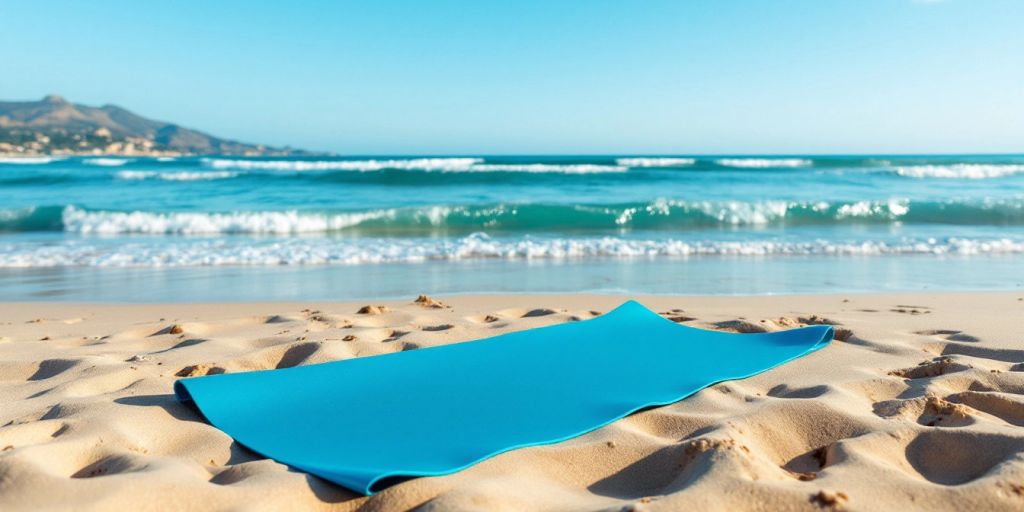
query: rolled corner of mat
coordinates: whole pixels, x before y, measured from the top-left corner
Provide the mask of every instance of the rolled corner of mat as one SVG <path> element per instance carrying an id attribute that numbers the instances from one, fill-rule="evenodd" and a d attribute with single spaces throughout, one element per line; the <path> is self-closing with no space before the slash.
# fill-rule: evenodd
<path id="1" fill-rule="evenodd" d="M 764 334 L 741 334 L 707 330 L 676 324 L 632 300 L 595 319 L 524 330 L 457 344 L 275 370 L 192 378 L 175 382 L 177 400 L 193 403 L 205 418 L 241 444 L 261 454 L 367 496 L 409 478 L 450 474 L 508 450 L 558 442 L 590 432 L 647 406 L 673 403 L 717 382 L 760 373 L 821 349 L 833 339 L 832 326 L 818 325 Z M 644 375 L 643 379 L 611 379 L 608 375 Z"/>

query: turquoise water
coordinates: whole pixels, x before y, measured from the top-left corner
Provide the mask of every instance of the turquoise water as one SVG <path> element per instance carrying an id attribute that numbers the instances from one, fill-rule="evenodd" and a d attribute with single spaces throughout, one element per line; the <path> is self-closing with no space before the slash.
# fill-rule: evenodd
<path id="1" fill-rule="evenodd" d="M 202 301 L 402 297 L 419 293 L 544 292 L 586 291 L 713 294 L 972 289 L 1013 289 L 1022 287 L 1024 255 L 1024 156 L 683 156 L 661 157 L 608 156 L 275 158 L 0 158 L 0 300 Z"/>

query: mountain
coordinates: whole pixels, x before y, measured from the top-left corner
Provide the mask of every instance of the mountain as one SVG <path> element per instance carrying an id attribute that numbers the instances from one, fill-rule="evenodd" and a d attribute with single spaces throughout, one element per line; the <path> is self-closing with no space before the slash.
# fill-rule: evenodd
<path id="1" fill-rule="evenodd" d="M 0 153 L 30 154 L 212 154 L 257 156 L 262 155 L 288 155 L 302 152 L 289 148 L 275 148 L 262 145 L 248 144 L 221 138 L 171 123 L 149 119 L 117 106 L 109 105 L 94 107 L 69 102 L 60 96 L 50 95 L 39 101 L 0 101 Z"/>

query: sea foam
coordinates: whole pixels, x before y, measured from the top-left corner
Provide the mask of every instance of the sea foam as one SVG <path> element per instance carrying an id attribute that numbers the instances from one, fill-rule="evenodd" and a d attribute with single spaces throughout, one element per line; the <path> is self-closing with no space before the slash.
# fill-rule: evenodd
<path id="1" fill-rule="evenodd" d="M 387 210 L 364 212 L 331 214 L 301 213 L 296 211 L 216 213 L 172 212 L 138 212 L 87 211 L 69 205 L 63 210 L 62 219 L 64 231 L 85 234 L 163 234 L 182 235 L 205 234 L 282 234 L 321 233 L 335 231 L 356 225 L 369 219 L 384 217 L 394 212 Z"/>
<path id="2" fill-rule="evenodd" d="M 203 164 L 212 168 L 252 170 L 295 171 L 347 171 L 370 172 L 388 170 L 427 171 L 428 172 L 506 172 L 579 174 L 609 172 L 625 172 L 627 167 L 595 164 L 551 164 L 537 163 L 515 164 L 485 164 L 482 158 L 428 158 L 369 160 L 251 160 L 207 158 L 202 160 Z"/>
<path id="3" fill-rule="evenodd" d="M 631 259 L 642 258 L 679 258 L 709 256 L 868 255 L 945 255 L 1024 254 L 1024 241 L 1010 238 L 983 238 L 911 239 L 896 241 L 861 240 L 835 241 L 816 240 L 800 242 L 773 240 L 725 241 L 720 240 L 636 239 L 613 237 L 535 239 L 531 238 L 493 238 L 479 233 L 455 239 L 417 238 L 406 239 L 382 238 L 343 240 L 328 238 L 302 238 L 259 240 L 215 239 L 186 239 L 169 243 L 138 241 L 116 244 L 66 242 L 55 244 L 11 244 L 0 255 L 0 268 L 89 266 L 99 267 L 275 266 L 282 265 L 352 265 L 472 260 L 569 260 L 593 258 Z"/>
<path id="4" fill-rule="evenodd" d="M 369 172 L 389 169 L 435 171 L 458 170 L 467 169 L 478 163 L 484 162 L 479 158 L 424 158 L 402 159 L 366 160 L 253 160 L 210 158 L 205 158 L 200 161 L 205 165 L 214 168 L 267 170 L 286 171 L 324 171 L 337 170 Z"/>
<path id="5" fill-rule="evenodd" d="M 615 161 L 619 166 L 623 166 L 635 168 L 658 167 L 683 167 L 692 165 L 697 161 L 693 158 L 657 157 L 634 157 L 630 158 L 620 158 Z"/>
<path id="6" fill-rule="evenodd" d="M 189 172 L 191 171 L 168 172 L 145 171 L 126 170 L 115 173 L 116 178 L 124 180 L 138 180 L 157 179 L 167 181 L 196 181 L 215 180 L 232 178 L 238 176 L 238 172 L 225 171 Z"/>
<path id="7" fill-rule="evenodd" d="M 38 165 L 47 164 L 60 159 L 52 157 L 30 156 L 24 157 L 0 157 L 0 164 Z"/>
<path id="8" fill-rule="evenodd" d="M 541 164 L 475 164 L 466 169 L 452 170 L 456 172 L 510 172 L 543 173 L 586 174 L 596 173 L 623 172 L 628 171 L 627 167 L 619 165 L 615 166 L 595 164 Z"/>
<path id="9" fill-rule="evenodd" d="M 82 163 L 88 165 L 109 167 L 122 166 L 132 161 L 128 159 L 112 158 L 90 158 L 82 160 Z"/>
<path id="10" fill-rule="evenodd" d="M 715 163 L 721 166 L 740 168 L 792 168 L 809 166 L 813 165 L 813 161 L 809 159 L 791 158 L 779 158 L 775 159 L 761 158 L 725 158 L 716 160 Z"/>
<path id="11" fill-rule="evenodd" d="M 1024 173 L 1024 164 L 955 164 L 951 165 L 921 165 L 897 167 L 895 170 L 898 175 L 903 176 L 917 178 L 973 179 L 999 178 L 1016 174 Z"/>
<path id="12" fill-rule="evenodd" d="M 66 205 L 60 213 L 60 222 L 64 232 L 87 234 L 148 234 L 153 235 L 238 234 L 284 235 L 334 232 L 359 228 L 361 232 L 374 229 L 398 230 L 408 234 L 480 230 L 512 232 L 549 232 L 569 225 L 583 229 L 614 230 L 625 229 L 696 229 L 719 226 L 755 226 L 811 224 L 822 225 L 856 222 L 885 223 L 904 220 L 915 206 L 906 200 L 862 201 L 841 203 L 774 201 L 685 201 L 661 199 L 652 202 L 612 205 L 509 204 L 409 207 L 346 212 L 286 211 L 212 212 L 94 211 Z M 940 221 L 945 210 L 942 204 L 928 204 L 919 218 L 927 222 Z M 1014 205 L 974 205 L 983 212 L 996 208 L 997 221 L 1006 222 L 1009 217 L 998 215 L 999 210 L 1011 215 Z M 45 218 L 40 220 L 40 225 L 47 225 Z"/>

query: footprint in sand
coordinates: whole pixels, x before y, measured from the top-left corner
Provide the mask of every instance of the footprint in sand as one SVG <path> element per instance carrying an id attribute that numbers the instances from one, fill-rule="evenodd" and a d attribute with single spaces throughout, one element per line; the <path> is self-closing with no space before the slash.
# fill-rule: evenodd
<path id="1" fill-rule="evenodd" d="M 915 334 L 927 336 L 940 337 L 948 341 L 961 342 L 977 342 L 981 340 L 974 336 L 964 333 L 960 330 L 944 329 L 932 329 L 930 330 L 915 331 Z"/>
<path id="2" fill-rule="evenodd" d="M 1024 425 L 1024 401 L 1020 400 L 1019 395 L 997 392 L 965 391 L 945 397 L 951 402 L 961 404 L 981 412 L 995 417 L 1012 425 L 1020 427 Z"/>
<path id="3" fill-rule="evenodd" d="M 924 410 L 918 419 L 918 423 L 926 426 L 943 427 L 960 427 L 970 425 L 975 423 L 971 408 L 961 404 L 951 402 L 936 396 L 927 396 L 925 400 Z"/>
<path id="4" fill-rule="evenodd" d="M 853 332 L 849 328 L 840 327 L 840 323 L 831 319 L 815 315 L 803 316 L 795 318 L 787 317 L 781 317 L 773 322 L 778 326 L 786 328 L 794 328 L 812 325 L 828 325 L 833 327 L 833 339 L 839 341 L 848 341 L 853 336 Z M 762 320 L 763 324 L 769 321 Z"/>
<path id="5" fill-rule="evenodd" d="M 450 324 L 441 324 L 432 326 L 426 326 L 422 327 L 423 331 L 433 332 L 444 331 L 454 328 L 454 325 Z"/>
<path id="6" fill-rule="evenodd" d="M 660 314 L 670 321 L 677 323 L 682 323 L 697 320 L 697 318 L 685 315 L 680 314 L 674 311 L 669 312 L 664 312 Z"/>
<path id="7" fill-rule="evenodd" d="M 558 311 L 552 309 L 546 308 L 538 308 L 529 311 L 523 314 L 520 318 L 528 318 L 546 316 L 558 313 Z"/>
<path id="8" fill-rule="evenodd" d="M 274 368 L 278 369 L 294 367 L 304 363 L 314 354 L 320 349 L 322 343 L 310 341 L 312 342 L 305 342 L 294 345 L 285 350 Z"/>
<path id="9" fill-rule="evenodd" d="M 913 421 L 921 425 L 932 427 L 961 427 L 971 425 L 976 422 L 971 408 L 961 404 L 952 402 L 934 395 L 930 395 L 909 399 L 899 399 L 873 403 L 873 412 L 881 418 L 894 419 L 902 419 L 906 421 Z"/>
<path id="10" fill-rule="evenodd" d="M 175 376 L 183 378 L 210 375 L 221 374 L 227 371 L 223 368 L 215 365 L 211 363 L 212 364 L 197 364 L 186 366 L 175 373 Z"/>
<path id="11" fill-rule="evenodd" d="M 951 343 L 942 347 L 942 355 L 946 356 L 955 355 L 960 355 L 985 359 L 1007 363 L 1016 363 L 1024 360 L 1024 350 L 1012 349 L 993 348 L 955 343 Z"/>
<path id="12" fill-rule="evenodd" d="M 713 327 L 719 330 L 740 333 L 764 333 L 769 331 L 766 328 L 744 320 L 733 320 L 717 322 L 712 324 Z"/>
<path id="13" fill-rule="evenodd" d="M 889 375 L 897 376 L 907 379 L 919 379 L 937 377 L 945 374 L 967 370 L 972 367 L 962 364 L 949 357 L 940 357 L 929 361 L 925 361 L 914 367 L 895 370 L 889 372 Z"/>
<path id="14" fill-rule="evenodd" d="M 778 398 L 801 399 L 806 399 L 817 398 L 827 393 L 830 389 L 828 385 L 821 385 L 806 387 L 791 387 L 786 384 L 779 384 L 770 389 L 766 394 L 770 397 Z"/>
<path id="15" fill-rule="evenodd" d="M 35 372 L 25 380 L 31 381 L 35 381 L 47 379 L 54 377 L 66 371 L 79 364 L 80 360 L 64 359 L 51 359 L 40 362 Z"/>
<path id="16" fill-rule="evenodd" d="M 926 306 L 898 305 L 890 309 L 890 312 L 905 314 L 915 315 L 926 314 L 930 314 L 931 312 L 930 308 Z"/>
<path id="17" fill-rule="evenodd" d="M 392 330 L 388 337 L 382 340 L 382 342 L 392 342 L 397 340 L 411 333 L 408 331 Z"/>
<path id="18" fill-rule="evenodd" d="M 913 437 L 903 450 L 896 450 L 892 453 L 903 453 L 906 461 L 919 477 L 936 484 L 950 486 L 961 485 L 981 478 L 1006 461 L 1018 457 L 1023 445 L 1020 438 L 996 434 L 991 434 L 951 429 L 930 429 Z M 893 456 L 887 454 L 886 458 Z"/>
<path id="19" fill-rule="evenodd" d="M 328 317 L 324 315 L 319 312 L 314 313 L 316 314 L 311 314 L 307 319 L 308 321 L 322 323 L 329 323 L 332 321 Z"/>

